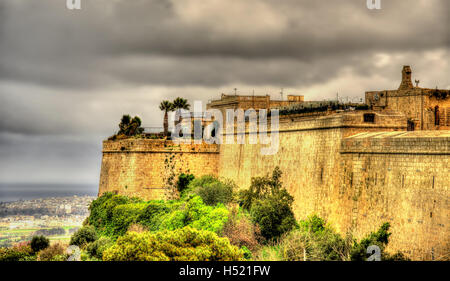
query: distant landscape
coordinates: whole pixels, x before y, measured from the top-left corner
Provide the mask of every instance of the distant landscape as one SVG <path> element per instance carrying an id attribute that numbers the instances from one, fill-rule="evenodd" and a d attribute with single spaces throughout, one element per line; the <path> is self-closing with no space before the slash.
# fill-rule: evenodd
<path id="1" fill-rule="evenodd" d="M 56 197 L 83 196 L 97 196 L 98 188 L 98 184 L 76 184 L 54 183 L 0 183 L 0 202 L 9 202 L 21 200 L 28 200 L 42 198 Z"/>
<path id="2" fill-rule="evenodd" d="M 96 197 L 84 195 L 80 196 L 75 195 L 68 197 L 53 197 L 7 202 L 0 202 L 0 247 L 10 247 L 15 243 L 31 240 L 34 235 L 43 235 L 50 238 L 51 241 L 68 241 L 73 233 L 81 227 L 83 221 L 88 215 L 88 208 L 90 203 Z M 60 192 L 70 192 L 68 189 Z"/>

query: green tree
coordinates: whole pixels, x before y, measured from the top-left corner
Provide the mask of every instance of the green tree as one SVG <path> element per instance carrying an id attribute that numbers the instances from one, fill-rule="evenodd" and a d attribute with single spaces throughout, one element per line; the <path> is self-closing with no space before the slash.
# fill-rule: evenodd
<path id="1" fill-rule="evenodd" d="M 282 173 L 278 166 L 276 167 L 271 176 L 259 177 L 252 178 L 250 189 L 240 192 L 240 205 L 245 209 L 250 211 L 253 222 L 258 224 L 261 230 L 261 235 L 268 240 L 272 240 L 277 238 L 294 227 L 296 223 L 292 208 L 293 198 L 286 189 L 282 187 L 281 177 Z"/>
<path id="2" fill-rule="evenodd" d="M 190 105 L 187 100 L 180 97 L 177 97 L 173 102 L 173 108 L 176 112 L 177 117 L 179 117 L 175 119 L 177 120 L 175 125 L 176 125 L 181 121 L 180 118 L 181 110 L 188 110 L 190 109 Z"/>
<path id="3" fill-rule="evenodd" d="M 121 121 L 119 125 L 119 134 L 122 133 L 124 133 L 127 129 L 131 122 L 131 116 L 129 115 L 123 115 Z"/>
<path id="4" fill-rule="evenodd" d="M 40 235 L 41 236 L 34 236 L 31 241 L 31 249 L 32 249 L 34 253 L 36 253 L 42 250 L 47 248 L 50 244 L 50 243 L 49 239 L 44 236 Z"/>
<path id="5" fill-rule="evenodd" d="M 143 129 L 141 126 L 142 122 L 140 118 L 137 116 L 135 116 L 132 120 L 130 126 L 128 127 L 128 131 L 127 131 L 129 136 L 133 136 L 137 135 L 142 134 L 143 130 Z"/>
<path id="6" fill-rule="evenodd" d="M 84 248 L 88 243 L 96 241 L 98 237 L 97 238 L 97 233 L 94 227 L 92 226 L 84 226 L 74 233 L 70 240 L 70 245 L 75 245 Z"/>
<path id="7" fill-rule="evenodd" d="M 240 199 L 240 204 L 245 210 L 250 210 L 252 204 L 255 200 L 259 200 L 264 199 L 282 192 L 283 198 L 284 196 L 287 202 L 292 202 L 293 198 L 282 186 L 281 177 L 282 173 L 279 167 L 275 167 L 274 171 L 272 172 L 272 176 L 267 175 L 264 177 L 252 177 L 251 182 L 250 189 L 241 191 L 239 195 Z"/>
<path id="8" fill-rule="evenodd" d="M 166 101 L 166 100 L 161 102 L 159 107 L 160 109 L 160 110 L 164 111 L 164 135 L 168 136 L 168 112 L 170 112 L 174 110 L 174 106 L 170 101 Z"/>
<path id="9" fill-rule="evenodd" d="M 178 97 L 172 102 L 174 110 L 178 110 L 182 109 L 184 110 L 188 110 L 190 109 L 190 105 L 187 100 L 179 97 Z"/>
<path id="10" fill-rule="evenodd" d="M 268 241 L 278 238 L 283 234 L 291 230 L 296 224 L 295 218 L 292 209 L 292 200 L 286 202 L 284 191 L 277 194 L 270 196 L 264 199 L 259 199 L 253 202 L 250 211 L 251 216 L 253 221 L 259 225 L 261 231 L 261 235 Z"/>

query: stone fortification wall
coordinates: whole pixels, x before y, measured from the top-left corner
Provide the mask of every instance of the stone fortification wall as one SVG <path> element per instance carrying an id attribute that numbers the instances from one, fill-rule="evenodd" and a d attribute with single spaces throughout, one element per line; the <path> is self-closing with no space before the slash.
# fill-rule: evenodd
<path id="1" fill-rule="evenodd" d="M 393 251 L 399 250 L 416 259 L 437 259 L 449 253 L 450 247 L 449 204 L 450 144 L 450 131 L 423 131 L 419 132 L 363 133 L 343 139 L 341 150 L 341 168 L 342 174 L 339 193 L 336 198 L 347 215 L 341 217 L 339 223 L 355 230 L 356 234 L 360 236 L 373 230 L 375 226 L 385 221 L 391 222 L 392 228 L 391 242 L 389 248 Z"/>
<path id="2" fill-rule="evenodd" d="M 137 196 L 147 199 L 162 199 L 166 197 L 167 191 L 171 178 L 175 180 L 180 173 L 191 173 L 198 177 L 207 174 L 218 174 L 217 163 L 219 150 L 217 145 L 197 144 L 183 144 L 177 145 L 170 141 L 155 139 L 127 139 L 118 141 L 103 141 L 103 155 L 100 179 L 99 194 L 109 191 L 117 192 L 124 195 Z"/>

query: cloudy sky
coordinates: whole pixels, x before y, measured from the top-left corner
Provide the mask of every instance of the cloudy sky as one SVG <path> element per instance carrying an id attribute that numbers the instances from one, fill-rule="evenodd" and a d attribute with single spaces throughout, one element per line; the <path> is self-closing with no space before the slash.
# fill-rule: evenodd
<path id="1" fill-rule="evenodd" d="M 158 108 L 159 101 L 180 96 L 190 99 L 206 101 L 237 89 L 240 94 L 270 94 L 278 99 L 281 87 L 288 94 L 304 94 L 306 100 L 332 99 L 336 96 L 362 97 L 365 90 L 392 89 L 398 88 L 402 65 L 412 65 L 414 79 L 420 79 L 422 86 L 450 89 L 450 0 L 381 0 L 382 10 L 368 10 L 364 0 L 81 0 L 82 10 L 67 10 L 65 0 L 0 0 L 0 182 L 21 182 L 38 183 L 55 182 L 96 184 L 99 178 L 101 155 L 101 140 L 113 134 L 122 114 L 140 115 L 144 126 L 161 126 L 162 114 Z"/>

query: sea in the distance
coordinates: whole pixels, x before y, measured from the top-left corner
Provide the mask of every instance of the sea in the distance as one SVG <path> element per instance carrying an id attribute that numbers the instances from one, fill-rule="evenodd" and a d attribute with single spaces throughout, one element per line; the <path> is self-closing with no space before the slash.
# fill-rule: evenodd
<path id="1" fill-rule="evenodd" d="M 98 185 L 94 184 L 58 184 L 54 183 L 48 184 L 38 183 L 40 184 L 28 183 L 0 183 L 0 202 L 9 202 L 23 200 L 28 200 L 42 198 L 57 197 L 84 196 L 97 196 L 98 190 Z"/>

